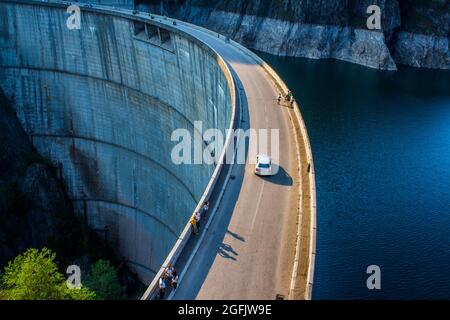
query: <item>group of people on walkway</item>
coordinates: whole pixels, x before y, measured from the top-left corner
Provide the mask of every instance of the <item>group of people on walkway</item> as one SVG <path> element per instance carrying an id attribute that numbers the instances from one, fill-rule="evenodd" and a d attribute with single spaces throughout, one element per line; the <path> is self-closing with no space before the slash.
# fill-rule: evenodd
<path id="1" fill-rule="evenodd" d="M 168 286 L 176 290 L 178 282 L 178 276 L 176 271 L 174 267 L 170 264 L 168 264 L 159 280 L 159 299 L 163 299 L 166 293 L 166 289 Z M 195 212 L 190 221 L 192 228 L 193 235 L 197 235 L 199 231 L 201 218 L 208 212 L 209 208 L 209 201 L 205 201 L 202 206 L 201 210 Z"/>
<path id="2" fill-rule="evenodd" d="M 175 290 L 176 290 L 178 282 L 178 275 L 174 267 L 170 264 L 168 264 L 161 277 L 159 280 L 159 299 L 163 299 L 166 291 L 167 285 Z"/>
<path id="3" fill-rule="evenodd" d="M 196 211 L 192 217 L 190 221 L 192 227 L 192 231 L 194 235 L 197 235 L 199 231 L 200 227 L 200 223 L 202 216 L 203 216 L 208 212 L 209 208 L 209 201 L 205 201 L 200 211 Z"/>
<path id="4" fill-rule="evenodd" d="M 294 103 L 294 99 L 295 100 L 291 91 L 289 90 L 287 94 L 286 94 L 284 98 L 285 98 L 285 101 L 289 102 L 292 109 Z M 280 93 L 277 100 L 279 106 L 281 103 L 282 96 Z"/>

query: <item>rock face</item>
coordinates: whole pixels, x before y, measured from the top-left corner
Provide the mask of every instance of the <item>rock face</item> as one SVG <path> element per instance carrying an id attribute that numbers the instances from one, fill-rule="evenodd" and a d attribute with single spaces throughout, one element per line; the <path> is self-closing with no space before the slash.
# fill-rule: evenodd
<path id="1" fill-rule="evenodd" d="M 223 12 L 213 14 L 211 19 L 206 27 L 215 29 L 220 33 L 231 35 L 237 41 L 257 50 L 284 56 L 294 56 L 318 59 L 333 58 L 352 62 L 379 69 L 395 70 L 396 66 L 391 56 L 385 40 L 385 35 L 381 32 L 375 32 L 338 25 L 334 26 L 311 24 L 302 24 L 268 18 L 262 18 L 255 16 L 245 16 L 241 18 L 238 14 Z M 227 21 L 226 25 L 220 24 L 221 19 Z"/>
<path id="2" fill-rule="evenodd" d="M 17 255 L 30 247 L 38 247 L 49 246 L 62 254 L 58 258 L 72 257 L 81 252 L 77 248 L 78 240 L 81 234 L 79 226 L 72 224 L 76 221 L 71 204 L 66 196 L 62 185 L 56 177 L 56 173 L 46 160 L 40 157 L 32 145 L 13 111 L 9 107 L 2 91 L 0 90 L 0 141 L 0 195 L 0 267 Z"/>
<path id="3" fill-rule="evenodd" d="M 313 58 L 335 58 L 379 69 L 396 70 L 396 63 L 420 67 L 450 69 L 448 43 L 450 12 L 450 1 L 441 0 L 426 2 L 415 0 L 318 0 L 314 1 L 264 0 L 205 1 L 201 0 L 165 0 L 162 7 L 160 0 L 145 0 L 139 1 L 139 8 L 157 13 L 161 13 L 209 28 L 230 37 L 248 47 L 277 55 Z M 381 22 L 382 30 L 368 30 L 366 24 L 367 18 L 371 15 L 366 12 L 369 5 L 378 5 L 381 9 Z"/>
<path id="4" fill-rule="evenodd" d="M 450 69 L 449 41 L 448 37 L 440 37 L 418 34 L 407 32 L 400 32 L 394 46 L 394 58 L 397 63 L 408 65 L 416 67 L 435 68 Z"/>

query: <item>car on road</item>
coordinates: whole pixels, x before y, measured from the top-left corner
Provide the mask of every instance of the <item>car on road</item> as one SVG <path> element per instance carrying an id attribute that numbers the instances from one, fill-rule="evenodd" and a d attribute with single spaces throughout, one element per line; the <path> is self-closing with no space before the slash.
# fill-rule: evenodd
<path id="1" fill-rule="evenodd" d="M 270 156 L 261 154 L 256 156 L 255 174 L 263 176 L 267 176 L 272 175 L 272 160 Z"/>

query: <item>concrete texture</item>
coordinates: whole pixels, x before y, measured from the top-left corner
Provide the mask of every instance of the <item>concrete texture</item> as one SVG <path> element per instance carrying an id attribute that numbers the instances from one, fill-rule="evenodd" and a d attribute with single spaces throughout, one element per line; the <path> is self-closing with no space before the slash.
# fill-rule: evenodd
<path id="1" fill-rule="evenodd" d="M 134 0 L 78 0 L 75 2 L 83 3 L 87 3 L 95 5 L 106 5 L 121 8 L 125 8 L 130 9 L 134 8 Z"/>
<path id="2" fill-rule="evenodd" d="M 78 211 L 82 214 L 86 202 L 89 226 L 102 232 L 107 225 L 107 238 L 145 283 L 149 283 L 176 241 L 203 192 L 214 169 L 214 165 L 174 165 L 170 159 L 171 149 L 176 143 L 170 141 L 172 130 L 185 127 L 192 133 L 194 120 L 202 120 L 204 128 L 217 127 L 222 130 L 229 127 L 232 104 L 228 80 L 212 51 L 199 42 L 183 33 L 163 28 L 160 32 L 171 35 L 164 45 L 145 38 L 143 34 L 134 36 L 135 23 L 131 15 L 110 15 L 82 8 L 81 30 L 67 30 L 65 7 L 30 1 L 0 1 L 0 85 L 13 105 L 25 131 L 33 137 L 34 144 L 41 154 L 56 163 L 61 163 L 69 195 Z"/>

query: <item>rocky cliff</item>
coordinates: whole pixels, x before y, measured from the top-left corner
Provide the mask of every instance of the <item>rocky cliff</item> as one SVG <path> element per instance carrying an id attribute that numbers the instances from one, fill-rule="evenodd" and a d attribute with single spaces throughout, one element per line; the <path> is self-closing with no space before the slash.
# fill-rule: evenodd
<path id="1" fill-rule="evenodd" d="M 352 62 L 379 69 L 396 70 L 396 63 L 420 67 L 450 69 L 450 57 L 448 48 L 449 36 L 450 1 L 445 0 L 255 0 L 139 0 L 138 7 L 142 10 L 148 10 L 170 16 L 206 27 L 228 36 L 250 48 L 278 55 L 314 58 L 333 58 Z M 381 9 L 381 30 L 367 30 L 366 22 L 370 14 L 366 13 L 368 6 L 373 4 L 378 5 Z"/>
<path id="2" fill-rule="evenodd" d="M 7 262 L 30 247 L 40 248 L 47 246 L 58 252 L 63 260 L 69 259 L 81 254 L 79 241 L 83 236 L 78 222 L 74 215 L 71 203 L 65 195 L 63 186 L 57 178 L 56 173 L 49 161 L 44 159 L 36 152 L 1 90 L 0 92 L 0 150 L 0 267 Z"/>

